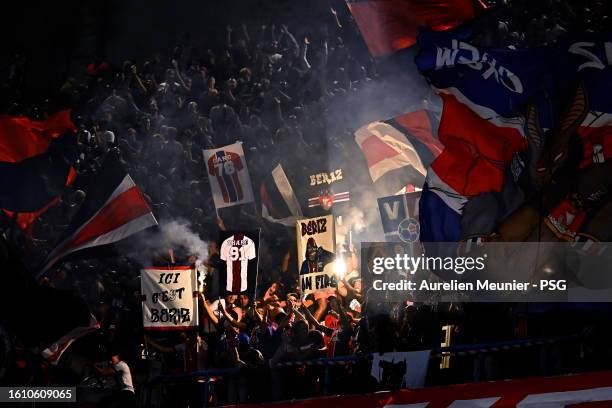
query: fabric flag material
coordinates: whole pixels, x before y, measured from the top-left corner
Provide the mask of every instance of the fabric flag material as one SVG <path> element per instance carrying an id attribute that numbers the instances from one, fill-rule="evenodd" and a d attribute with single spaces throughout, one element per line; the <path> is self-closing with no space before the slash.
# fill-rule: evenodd
<path id="1" fill-rule="evenodd" d="M 569 69 L 573 70 L 580 80 L 585 90 L 588 110 L 587 115 L 575 132 L 580 136 L 583 146 L 583 158 L 579 166 L 583 169 L 593 164 L 601 164 L 612 159 L 612 101 L 610 101 L 610 95 L 612 91 L 612 36 L 599 34 L 583 34 L 577 41 L 566 44 L 563 50 L 567 51 Z"/>
<path id="2" fill-rule="evenodd" d="M 419 208 L 420 191 L 398 195 L 378 198 L 378 204 L 386 242 L 403 242 L 410 243 L 420 241 Z"/>
<path id="3" fill-rule="evenodd" d="M 348 7 L 354 18 L 370 52 L 374 56 L 384 56 L 409 47 L 415 44 L 419 26 L 428 26 L 435 30 L 448 30 L 466 21 L 475 15 L 476 11 L 472 0 L 347 0 Z"/>
<path id="4" fill-rule="evenodd" d="M 265 178 L 260 187 L 260 195 L 262 203 L 262 216 L 270 221 L 275 222 L 291 227 L 295 225 L 296 220 L 302 216 L 302 209 L 296 196 L 292 186 L 280 163 L 274 168 L 269 176 Z"/>
<path id="5" fill-rule="evenodd" d="M 469 103 L 471 108 L 484 119 L 500 121 L 517 116 L 528 102 L 539 99 L 542 95 L 556 96 L 559 85 L 555 80 L 551 66 L 551 60 L 555 54 L 553 49 L 539 48 L 517 50 L 485 48 L 475 46 L 469 42 L 472 32 L 468 27 L 439 33 L 423 28 L 419 34 L 419 52 L 415 59 L 418 68 L 433 87 L 453 94 L 464 103 Z"/>
<path id="6" fill-rule="evenodd" d="M 443 112 L 438 135 L 445 148 L 438 158 L 431 165 L 437 176 L 457 192 L 465 196 L 471 196 L 491 191 L 501 191 L 506 168 L 517 151 L 527 148 L 527 142 L 522 133 L 522 128 L 512 124 L 508 126 L 483 119 L 466 104 L 459 101 L 454 95 L 442 93 L 443 103 Z"/>
<path id="7" fill-rule="evenodd" d="M 500 193 L 508 181 L 506 174 L 517 153 L 526 149 L 528 144 L 525 135 L 525 113 L 528 102 L 541 104 L 543 95 L 557 95 L 550 66 L 550 60 L 554 54 L 551 50 L 533 49 L 516 50 L 480 48 L 468 43 L 471 33 L 469 29 L 458 29 L 451 32 L 434 32 L 430 30 L 421 30 L 419 37 L 420 51 L 416 58 L 417 66 L 443 100 L 443 108 L 438 133 L 439 140 L 444 146 L 444 150 L 432 163 L 429 169 L 420 204 L 421 237 L 423 241 L 456 241 L 463 238 L 461 223 L 464 206 L 468 199 L 487 193 Z M 551 128 L 550 106 L 542 105 L 540 120 L 542 128 Z M 520 174 L 520 167 L 515 173 Z"/>
<path id="8" fill-rule="evenodd" d="M 142 304 L 143 326 L 145 330 L 183 330 L 198 326 L 198 306 L 197 297 L 193 295 L 197 289 L 196 274 L 193 266 L 181 266 L 159 267 L 152 266 L 141 269 L 141 293 L 145 296 Z"/>
<path id="9" fill-rule="evenodd" d="M 610 224 L 602 221 L 611 219 L 606 213 L 606 203 L 610 203 L 606 193 L 610 190 L 610 159 L 612 159 L 612 104 L 610 100 L 612 73 L 612 36 L 608 33 L 584 33 L 578 37 L 574 37 L 559 44 L 558 60 L 555 65 L 563 68 L 563 79 L 572 85 L 577 84 L 574 95 L 555 130 L 555 139 L 548 158 L 543 158 L 537 165 L 552 172 L 561 166 L 570 156 L 572 137 L 577 134 L 582 145 L 582 156 L 579 164 L 578 187 L 551 210 L 544 220 L 546 225 L 558 239 L 577 243 L 583 233 L 595 239 L 606 241 L 606 230 L 610 230 Z"/>
<path id="10" fill-rule="evenodd" d="M 38 218 L 51 208 L 60 203 L 60 196 L 53 198 L 53 199 L 39 210 L 30 212 L 15 212 L 4 209 L 3 211 L 7 214 L 8 217 L 14 219 L 17 226 L 31 236 L 34 225 Z M 69 172 L 68 178 L 66 181 L 66 187 L 72 185 L 77 175 L 75 170 L 72 167 Z"/>
<path id="11" fill-rule="evenodd" d="M 241 141 L 236 143 L 216 149 L 204 150 L 203 152 L 208 176 L 216 209 L 253 202 L 254 198 L 252 189 L 251 180 L 245 158 Z"/>
<path id="12" fill-rule="evenodd" d="M 333 408 L 341 406 L 387 408 L 425 408 L 429 407 L 444 408 L 502 408 L 544 408 L 596 408 L 609 407 L 612 402 L 612 371 L 597 372 L 544 378 L 531 378 L 430 387 L 354 395 L 332 396 L 308 399 L 300 401 L 300 408 Z M 268 404 L 269 408 L 287 408 L 295 406 L 295 401 Z M 257 404 L 240 404 L 241 408 L 256 408 Z"/>
<path id="13" fill-rule="evenodd" d="M 439 178 L 435 172 L 430 168 L 428 172 L 427 179 L 422 191 L 419 206 L 420 238 L 422 242 L 435 242 L 458 241 L 461 237 L 461 216 L 467 199 L 452 188 Z"/>
<path id="14" fill-rule="evenodd" d="M 67 184 L 71 182 L 71 163 L 76 157 L 76 144 L 75 127 L 71 120 L 69 109 L 56 113 L 44 121 L 36 121 L 20 116 L 0 116 L 0 207 L 10 211 L 29 213 L 39 211 L 59 195 Z"/>
<path id="15" fill-rule="evenodd" d="M 136 233 L 152 226 L 157 225 L 157 221 L 144 197 L 130 176 L 124 170 L 116 156 L 112 155 L 107 157 L 99 173 L 90 179 L 86 191 L 86 198 L 55 248 L 49 255 L 39 275 L 40 276 L 62 258 L 77 251 L 116 243 Z"/>
<path id="16" fill-rule="evenodd" d="M 224 289 L 225 294 L 237 294 L 244 293 L 254 296 L 257 279 L 259 241 L 260 230 L 255 230 L 251 231 L 222 231 L 220 237 L 220 258 L 226 264 L 225 273 L 218 274 L 220 280 L 219 286 Z"/>
<path id="17" fill-rule="evenodd" d="M 71 344 L 80 338 L 94 332 L 100 328 L 100 325 L 94 316 L 91 314 L 89 325 L 87 326 L 79 326 L 70 331 L 44 350 L 40 351 L 42 356 L 53 365 L 57 365 L 61 357 Z"/>
<path id="18" fill-rule="evenodd" d="M 422 109 L 415 111 L 405 113 L 385 122 L 391 125 L 405 135 L 412 143 L 425 167 L 428 167 L 431 162 L 441 153 L 444 147 L 437 137 L 439 124 L 439 114 L 429 110 Z"/>
<path id="19" fill-rule="evenodd" d="M 358 129 L 355 133 L 355 140 L 364 155 L 373 182 L 386 185 L 384 189 L 388 194 L 393 194 L 403 188 L 409 183 L 420 188 L 423 183 L 427 167 L 441 152 L 444 146 L 433 136 L 438 123 L 426 111 L 420 110 L 414 112 L 410 112 L 387 121 L 372 122 Z"/>

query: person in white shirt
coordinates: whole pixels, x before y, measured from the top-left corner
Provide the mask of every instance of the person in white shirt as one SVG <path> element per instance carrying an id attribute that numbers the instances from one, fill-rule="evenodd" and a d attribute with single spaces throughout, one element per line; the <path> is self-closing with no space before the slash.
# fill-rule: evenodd
<path id="1" fill-rule="evenodd" d="M 110 365 L 106 367 L 95 365 L 95 368 L 100 374 L 108 376 L 115 376 L 117 383 L 118 389 L 107 407 L 112 408 L 128 408 L 135 407 L 135 392 L 132 379 L 131 370 L 125 361 L 122 361 L 118 353 L 112 353 L 110 363 Z"/>

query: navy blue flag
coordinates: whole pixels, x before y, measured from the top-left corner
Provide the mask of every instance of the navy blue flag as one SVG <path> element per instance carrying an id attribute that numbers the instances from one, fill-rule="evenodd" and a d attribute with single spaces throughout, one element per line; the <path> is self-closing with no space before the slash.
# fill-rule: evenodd
<path id="1" fill-rule="evenodd" d="M 421 29 L 418 39 L 420 50 L 415 60 L 419 70 L 435 88 L 444 90 L 455 95 L 459 100 L 466 99 L 473 105 L 472 109 L 484 117 L 494 114 L 504 117 L 512 117 L 517 115 L 527 103 L 538 99 L 545 94 L 549 94 L 555 87 L 551 61 L 553 54 L 551 49 L 543 48 L 522 49 L 518 50 L 481 48 L 470 43 L 471 31 L 468 27 L 457 30 L 441 32 Z M 479 108 L 484 108 L 484 112 L 478 112 Z"/>
<path id="2" fill-rule="evenodd" d="M 383 228 L 386 242 L 415 242 L 419 240 L 420 227 L 418 222 L 419 216 L 419 201 L 421 194 L 420 192 L 409 193 L 378 198 L 378 204 Z"/>
<path id="3" fill-rule="evenodd" d="M 554 145 L 551 152 L 557 169 L 566 158 L 569 138 L 576 134 L 580 137 L 583 149 L 581 168 L 604 163 L 612 157 L 612 101 L 609 97 L 612 90 L 612 36 L 608 34 L 585 34 L 550 46 L 516 50 L 482 48 L 471 43 L 471 31 L 468 26 L 453 31 L 441 32 L 421 30 L 419 38 L 420 51 L 416 58 L 417 67 L 444 101 L 443 111 L 438 138 L 445 148 L 428 170 L 420 207 L 421 238 L 426 241 L 454 241 L 465 236 L 460 226 L 466 201 L 483 193 L 499 193 L 505 188 L 503 183 L 517 181 L 525 165 L 554 168 L 551 163 L 537 163 L 548 136 L 554 133 Z M 505 176 L 508 169 L 512 170 L 513 179 Z M 443 218 L 454 221 L 440 223 Z"/>

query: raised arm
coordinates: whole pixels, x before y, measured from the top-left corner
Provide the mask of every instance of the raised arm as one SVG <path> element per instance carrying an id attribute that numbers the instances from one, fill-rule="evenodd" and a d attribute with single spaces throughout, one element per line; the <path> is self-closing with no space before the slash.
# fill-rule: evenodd
<path id="1" fill-rule="evenodd" d="M 149 336 L 144 336 L 144 338 L 145 342 L 154 348 L 163 353 L 171 353 L 175 351 L 174 348 L 170 347 L 166 347 L 161 345 L 148 337 Z"/>
<path id="2" fill-rule="evenodd" d="M 230 24 L 229 23 L 226 27 L 226 46 L 230 48 L 232 47 L 232 34 L 233 30 Z"/>
<path id="3" fill-rule="evenodd" d="M 202 302 L 204 309 L 208 316 L 210 318 L 214 325 L 218 325 L 219 321 L 218 317 L 215 314 L 211 308 L 209 304 L 205 298 L 204 294 L 200 292 L 198 295 Z"/>
<path id="4" fill-rule="evenodd" d="M 281 25 L 281 38 L 283 37 L 282 36 L 286 36 L 293 47 L 293 51 L 295 56 L 299 55 L 300 47 L 298 43 L 292 33 L 290 33 L 287 26 L 283 24 L 284 25 Z"/>
<path id="5" fill-rule="evenodd" d="M 247 326 L 244 322 L 238 321 L 231 316 L 225 309 L 226 308 L 220 308 L 221 311 L 224 317 L 228 320 L 231 325 L 241 330 L 246 330 Z"/>
<path id="6" fill-rule="evenodd" d="M 94 364 L 94 367 L 99 374 L 106 376 L 110 376 L 115 374 L 115 371 L 110 367 L 99 367 L 98 365 Z"/>
<path id="7" fill-rule="evenodd" d="M 349 293 L 353 294 L 357 300 L 361 301 L 362 297 L 360 291 L 359 291 L 353 286 L 348 282 L 349 277 L 345 276 L 342 280 L 342 283 L 346 289 L 347 292 L 345 296 Z"/>
<path id="8" fill-rule="evenodd" d="M 242 33 L 245 41 L 248 45 L 250 42 L 250 37 L 248 32 L 247 25 L 243 23 L 241 26 L 242 30 Z"/>
<path id="9" fill-rule="evenodd" d="M 175 72 L 180 83 L 183 88 L 188 91 L 192 88 L 191 87 L 187 85 L 185 81 L 180 72 L 178 61 L 177 61 L 173 59 L 172 62 L 172 64 L 175 70 Z"/>
<path id="10" fill-rule="evenodd" d="M 132 75 L 135 81 L 138 86 L 138 89 L 144 94 L 146 94 L 148 90 L 142 81 L 137 72 L 137 68 L 135 64 L 131 66 Z"/>
<path id="11" fill-rule="evenodd" d="M 304 41 L 303 46 L 301 50 L 300 59 L 302 66 L 303 69 L 309 70 L 311 67 L 311 65 L 308 60 L 307 57 L 308 46 L 310 42 L 309 41 L 308 37 L 304 37 Z"/>
<path id="12" fill-rule="evenodd" d="M 301 309 L 308 322 L 312 324 L 315 328 L 315 329 L 320 331 L 324 331 L 327 327 L 318 322 L 311 313 L 309 309 L 303 305 L 301 305 Z"/>
<path id="13" fill-rule="evenodd" d="M 337 28 L 339 29 L 343 28 L 342 25 L 339 20 L 336 10 L 332 7 L 330 7 L 330 11 L 335 21 L 336 25 Z"/>

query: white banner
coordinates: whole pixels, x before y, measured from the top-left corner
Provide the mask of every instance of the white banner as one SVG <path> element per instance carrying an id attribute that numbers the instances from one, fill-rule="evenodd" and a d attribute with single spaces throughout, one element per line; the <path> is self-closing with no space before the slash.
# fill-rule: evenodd
<path id="1" fill-rule="evenodd" d="M 238 142 L 217 149 L 203 150 L 206 169 L 208 176 L 216 209 L 253 202 L 254 198 L 252 188 L 251 181 L 242 146 L 242 142 Z"/>
<path id="2" fill-rule="evenodd" d="M 299 220 L 296 223 L 297 247 L 300 276 L 300 283 L 303 296 L 315 292 L 332 292 L 336 290 L 337 284 L 333 266 L 335 258 L 334 221 L 333 214 L 328 216 Z"/>
<path id="3" fill-rule="evenodd" d="M 197 298 L 193 294 L 197 287 L 195 270 L 190 266 L 175 266 L 173 267 L 146 267 L 141 272 L 141 292 L 144 296 L 142 306 L 143 310 L 143 325 L 145 329 L 154 330 L 180 330 L 197 327 L 198 321 L 197 310 Z"/>

